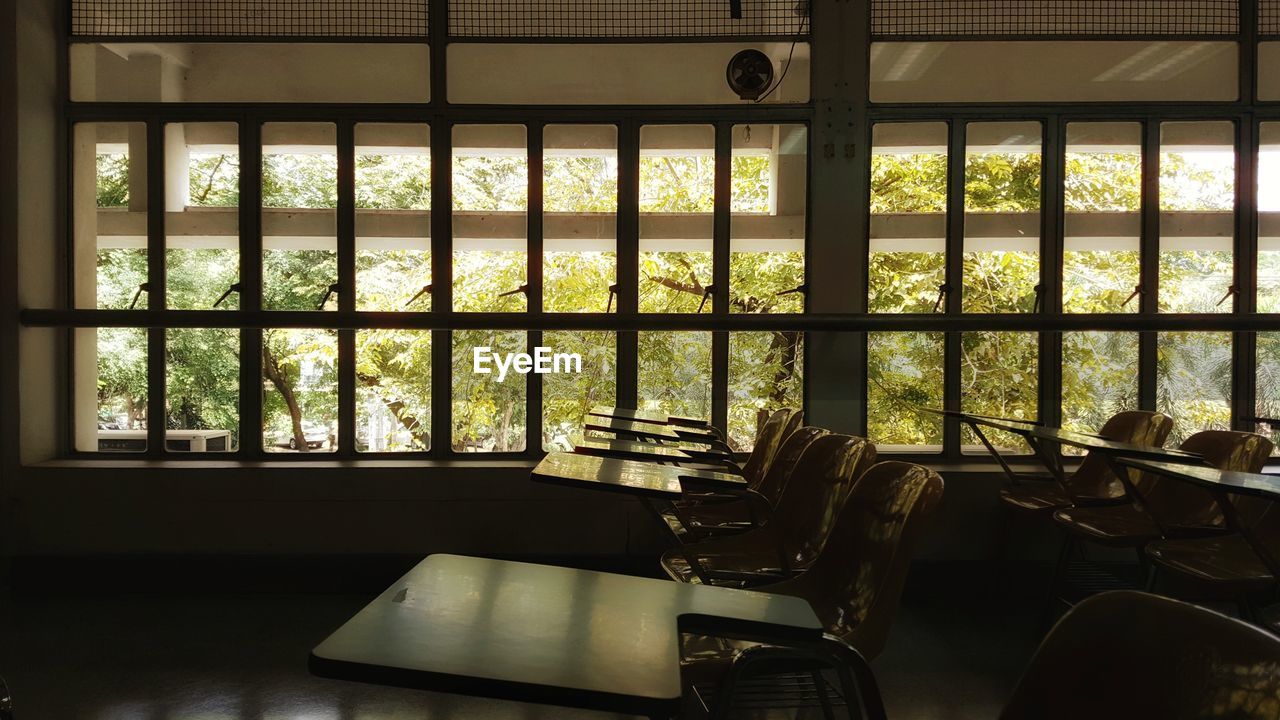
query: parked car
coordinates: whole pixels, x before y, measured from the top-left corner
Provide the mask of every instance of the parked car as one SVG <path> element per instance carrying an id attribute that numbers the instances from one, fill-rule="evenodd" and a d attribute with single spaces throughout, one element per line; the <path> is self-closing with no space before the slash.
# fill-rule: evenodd
<path id="1" fill-rule="evenodd" d="M 322 448 L 330 439 L 329 427 L 321 424 L 308 422 L 302 422 L 302 429 L 307 448 L 312 449 Z M 274 443 L 277 447 L 286 447 L 292 450 L 299 450 L 297 439 L 289 427 L 284 430 L 276 432 L 273 437 Z"/>

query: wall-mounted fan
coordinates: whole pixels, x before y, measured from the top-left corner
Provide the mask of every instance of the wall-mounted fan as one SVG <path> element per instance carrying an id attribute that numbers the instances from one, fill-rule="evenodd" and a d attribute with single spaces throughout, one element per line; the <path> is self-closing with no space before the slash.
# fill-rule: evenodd
<path id="1" fill-rule="evenodd" d="M 755 101 L 770 88 L 774 77 L 774 66 L 772 60 L 764 53 L 755 49 L 746 49 L 735 54 L 729 62 L 726 71 L 726 78 L 729 86 L 742 100 Z"/>

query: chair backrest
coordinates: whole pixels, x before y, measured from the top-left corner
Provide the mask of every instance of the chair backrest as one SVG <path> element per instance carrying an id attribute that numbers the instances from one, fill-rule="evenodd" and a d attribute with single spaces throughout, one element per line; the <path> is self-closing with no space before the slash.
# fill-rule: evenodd
<path id="1" fill-rule="evenodd" d="M 1147 447 L 1162 447 L 1173 427 L 1173 419 L 1163 413 L 1144 411 L 1124 411 L 1115 414 L 1107 420 L 1097 434 L 1109 440 Z M 1096 497 L 1121 497 L 1124 493 L 1123 486 L 1101 454 L 1088 453 L 1072 477 L 1070 483 L 1073 491 L 1081 495 Z M 1138 473 L 1134 472 L 1132 477 L 1137 478 Z"/>
<path id="2" fill-rule="evenodd" d="M 1273 720 L 1280 715 L 1280 639 L 1248 624 L 1184 602 L 1134 591 L 1116 591 L 1093 596 L 1069 611 L 1046 636 L 1000 716 L 1001 720 L 1132 720 L 1136 718 L 1175 718 L 1179 720 Z"/>
<path id="3" fill-rule="evenodd" d="M 793 470 L 766 525 L 779 539 L 781 549 L 790 568 L 805 568 L 816 558 L 856 482 L 875 461 L 875 447 L 864 438 L 832 433 L 816 439 L 808 447 Z"/>
<path id="4" fill-rule="evenodd" d="M 812 426 L 805 426 L 796 429 L 783 441 L 765 475 L 754 490 L 768 501 L 771 506 L 776 506 L 781 495 L 798 462 L 810 445 L 820 437 L 829 434 L 826 430 Z"/>
<path id="5" fill-rule="evenodd" d="M 883 650 L 916 546 L 929 517 L 935 510 L 943 493 L 944 482 L 936 472 L 919 465 L 889 460 L 872 466 L 856 483 L 822 549 L 808 570 L 795 578 L 763 589 L 806 598 L 830 634 L 836 635 L 870 659 Z"/>
<path id="6" fill-rule="evenodd" d="M 758 433 L 752 451 L 743 466 L 743 477 L 748 481 L 748 487 L 754 489 L 763 479 L 781 443 L 799 424 L 799 413 L 791 408 L 783 408 L 774 412 L 765 422 Z"/>
<path id="7" fill-rule="evenodd" d="M 1136 485 L 1154 517 L 1165 525 L 1184 526 L 1202 526 L 1222 524 L 1221 510 L 1208 491 L 1178 480 L 1144 474 Z M 1259 472 L 1266 463 L 1274 447 L 1271 441 L 1259 434 L 1239 431 L 1210 430 L 1199 432 L 1189 437 L 1180 445 L 1180 449 L 1202 455 L 1208 464 L 1219 469 L 1246 472 Z"/>

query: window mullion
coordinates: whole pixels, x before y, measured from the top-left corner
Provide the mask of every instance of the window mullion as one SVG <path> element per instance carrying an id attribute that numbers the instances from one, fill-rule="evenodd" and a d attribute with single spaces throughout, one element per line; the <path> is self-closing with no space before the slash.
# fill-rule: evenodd
<path id="1" fill-rule="evenodd" d="M 354 123 L 348 119 L 337 124 L 336 151 L 337 206 L 336 211 L 338 281 L 339 289 L 337 300 L 339 312 L 351 312 L 356 309 L 355 264 L 355 216 Z M 338 439 L 337 456 L 351 456 L 355 453 L 356 430 L 356 364 L 355 329 L 338 330 Z"/>
<path id="2" fill-rule="evenodd" d="M 165 219 L 165 123 L 157 118 L 147 124 L 146 152 L 147 222 L 147 308 L 161 310 L 166 308 Z M 166 391 L 165 328 L 149 328 L 148 333 L 147 375 L 148 379 L 147 404 L 147 456 L 162 456 L 165 447 L 166 411 L 165 397 Z"/>
<path id="3" fill-rule="evenodd" d="M 1257 308 L 1258 210 L 1257 198 L 1258 126 L 1251 113 L 1237 119 L 1236 166 L 1236 204 L 1234 258 L 1234 299 L 1233 311 L 1238 314 L 1253 314 Z M 1256 414 L 1256 334 L 1252 332 L 1235 332 L 1233 336 L 1232 350 L 1233 354 L 1232 408 L 1233 428 L 1250 430 L 1252 425 L 1244 420 Z"/>
<path id="4" fill-rule="evenodd" d="M 639 192 L 640 126 L 635 121 L 621 122 L 618 129 L 617 265 L 617 311 L 620 316 L 635 316 L 638 311 L 639 263 Z M 637 402 L 638 370 L 638 336 L 635 330 L 617 332 L 617 356 L 616 401 L 619 406 L 634 407 Z"/>
<path id="5" fill-rule="evenodd" d="M 1160 123 L 1149 118 L 1144 125 L 1142 148 L 1141 226 L 1140 247 L 1140 276 L 1139 313 L 1143 315 L 1158 314 L 1160 221 Z M 1157 332 L 1145 331 L 1139 334 L 1139 372 L 1138 405 L 1141 410 L 1154 411 L 1157 404 Z"/>
<path id="6" fill-rule="evenodd" d="M 526 238 L 527 272 L 527 310 L 541 314 L 544 308 L 543 260 L 544 256 L 543 220 L 544 158 L 543 124 L 534 122 L 526 127 L 527 149 L 527 217 Z M 539 453 L 542 448 L 543 391 L 542 375 L 530 372 L 526 376 L 526 453 Z M 532 354 L 535 347 L 543 344 L 543 333 L 539 330 L 527 332 L 528 353 Z"/>
<path id="7" fill-rule="evenodd" d="M 715 158 L 714 171 L 712 313 L 719 315 L 729 314 L 730 282 L 730 251 L 732 172 L 732 126 L 729 122 L 716 123 L 714 148 Z M 716 427 L 727 428 L 728 400 L 729 332 L 716 330 L 712 335 L 712 385 L 711 420 Z"/>
<path id="8" fill-rule="evenodd" d="M 1063 258 L 1065 221 L 1064 202 L 1066 127 L 1059 116 L 1046 118 L 1042 168 L 1041 232 L 1040 253 L 1040 284 L 1039 293 L 1041 313 L 1057 314 L 1062 312 Z M 1061 423 L 1062 383 L 1062 333 L 1058 331 L 1038 333 L 1038 384 L 1039 391 L 1038 414 L 1040 420 L 1056 428 Z"/>
<path id="9" fill-rule="evenodd" d="M 947 163 L 947 216 L 945 286 L 945 312 L 949 315 L 959 314 L 962 308 L 964 220 L 965 206 L 965 176 L 966 128 L 964 120 L 952 120 L 949 127 Z M 962 405 L 961 390 L 961 333 L 950 331 L 944 335 L 944 407 L 949 410 L 960 410 Z M 943 444 L 945 457 L 960 457 L 961 429 L 957 420 L 947 418 L 944 422 Z"/>
<path id="10" fill-rule="evenodd" d="M 437 116 L 431 126 L 431 220 L 432 315 L 452 315 L 452 124 Z M 438 457 L 450 455 L 451 440 L 452 334 L 450 330 L 432 330 L 432 399 L 431 408 L 432 454 Z"/>
<path id="11" fill-rule="evenodd" d="M 261 188 L 262 172 L 261 121 L 256 118 L 242 117 L 239 128 L 240 177 L 239 182 L 239 217 L 240 307 L 242 311 L 259 312 L 262 307 L 262 273 Z M 241 329 L 239 452 L 242 457 L 257 459 L 264 455 L 262 433 L 263 421 L 262 349 L 263 331 L 256 328 Z"/>

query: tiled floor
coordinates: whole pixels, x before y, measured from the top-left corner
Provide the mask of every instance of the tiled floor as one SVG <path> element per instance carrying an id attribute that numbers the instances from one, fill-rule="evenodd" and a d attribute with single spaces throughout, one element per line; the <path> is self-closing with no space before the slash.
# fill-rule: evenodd
<path id="1" fill-rule="evenodd" d="M 85 592 L 48 596 L 23 595 L 4 599 L 0 605 L 7 626 L 0 638 L 0 672 L 11 684 L 18 720 L 377 720 L 468 718 L 559 719 L 608 717 L 599 714 L 325 680 L 307 675 L 307 650 L 367 601 L 364 595 L 102 595 Z M 945 584 L 941 589 L 914 588 L 903 605 L 887 651 L 874 663 L 892 720 L 994 718 L 1034 648 L 1037 637 L 1037 613 L 993 607 L 989 597 L 958 600 Z M 1029 607 L 1012 600 L 1007 607 Z"/>

